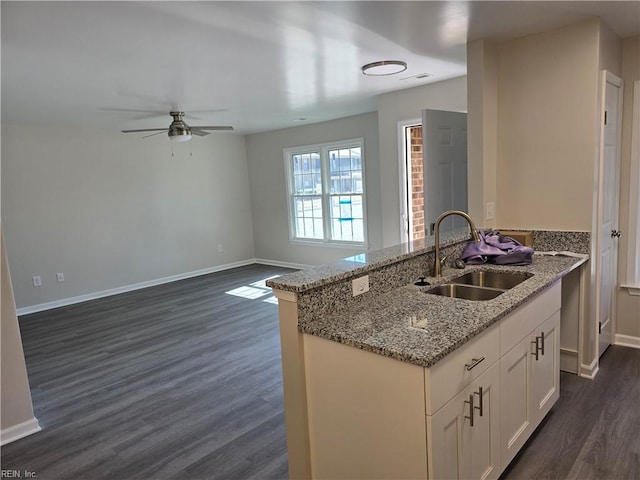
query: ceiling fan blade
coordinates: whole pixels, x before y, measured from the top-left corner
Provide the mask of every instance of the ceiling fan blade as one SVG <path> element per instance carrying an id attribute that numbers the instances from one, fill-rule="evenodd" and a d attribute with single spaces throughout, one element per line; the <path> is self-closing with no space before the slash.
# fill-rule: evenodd
<path id="1" fill-rule="evenodd" d="M 166 117 L 167 113 L 166 111 L 152 110 L 135 109 L 115 108 L 103 108 L 98 109 L 103 112 L 110 112 L 132 114 L 139 114 L 134 116 L 130 116 L 130 119 L 134 120 L 151 119 L 151 118 Z"/>
<path id="2" fill-rule="evenodd" d="M 147 138 L 158 135 L 163 134 L 167 132 L 167 130 L 163 130 L 155 133 L 151 133 L 153 134 L 143 136 L 142 138 Z"/>
<path id="3" fill-rule="evenodd" d="M 160 131 L 167 132 L 169 128 L 154 128 L 152 129 L 143 129 L 127 130 L 123 130 L 120 132 L 125 133 L 132 133 L 145 132 Z"/>
<path id="4" fill-rule="evenodd" d="M 191 131 L 192 135 L 203 136 L 209 135 L 210 132 L 207 132 L 205 131 L 192 128 Z"/>
<path id="5" fill-rule="evenodd" d="M 223 131 L 233 130 L 233 126 L 191 126 L 191 129 L 206 130 L 216 130 Z"/>

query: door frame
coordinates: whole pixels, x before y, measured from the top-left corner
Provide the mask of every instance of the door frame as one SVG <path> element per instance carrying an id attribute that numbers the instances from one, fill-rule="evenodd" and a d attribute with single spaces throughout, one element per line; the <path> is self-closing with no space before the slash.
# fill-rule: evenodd
<path id="1" fill-rule="evenodd" d="M 399 221 L 400 237 L 400 243 L 406 243 L 412 241 L 412 235 L 409 234 L 413 231 L 413 214 L 410 206 L 411 202 L 408 185 L 411 183 L 411 169 L 409 168 L 408 161 L 410 164 L 410 150 L 407 149 L 406 129 L 409 127 L 414 127 L 422 124 L 422 118 L 415 118 L 397 122 L 398 154 L 398 160 L 400 203 L 400 217 Z"/>
<path id="2" fill-rule="evenodd" d="M 599 121 L 597 134 L 598 138 L 598 151 L 594 182 L 594 218 L 592 236 L 593 251 L 592 251 L 594 282 L 595 280 L 594 297 L 592 303 L 593 320 L 592 327 L 595 334 L 594 361 L 598 365 L 600 356 L 600 335 L 599 326 L 601 319 L 600 311 L 602 284 L 602 273 L 601 254 L 602 250 L 601 233 L 604 197 L 603 196 L 604 142 L 606 102 L 606 87 L 608 82 L 619 88 L 618 95 L 617 127 L 616 136 L 616 175 L 615 186 L 617 207 L 616 212 L 616 218 L 619 214 L 620 167 L 621 157 L 622 123 L 623 93 L 623 80 L 616 75 L 603 69 L 600 73 L 599 90 Z M 613 282 L 611 296 L 610 318 L 611 324 L 611 343 L 614 343 L 616 328 L 616 303 L 617 269 L 618 245 L 614 242 L 614 258 L 612 270 Z M 618 217 L 616 223 L 620 222 Z"/>

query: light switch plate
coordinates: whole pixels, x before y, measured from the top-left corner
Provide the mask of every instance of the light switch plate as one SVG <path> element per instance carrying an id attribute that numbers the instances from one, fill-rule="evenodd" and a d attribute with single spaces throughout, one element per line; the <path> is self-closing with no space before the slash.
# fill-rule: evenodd
<path id="1" fill-rule="evenodd" d="M 495 202 L 487 202 L 486 205 L 486 220 L 493 220 L 495 217 Z"/>
<path id="2" fill-rule="evenodd" d="M 361 294 L 365 293 L 369 291 L 369 276 L 365 274 L 365 276 L 352 280 L 352 291 L 354 297 Z"/>

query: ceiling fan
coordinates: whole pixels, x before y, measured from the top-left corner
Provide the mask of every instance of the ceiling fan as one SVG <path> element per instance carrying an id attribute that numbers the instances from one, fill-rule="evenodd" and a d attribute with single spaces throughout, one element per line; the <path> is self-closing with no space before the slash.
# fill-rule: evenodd
<path id="1" fill-rule="evenodd" d="M 233 126 L 190 126 L 182 119 L 186 114 L 182 111 L 172 111 L 168 113 L 174 118 L 168 128 L 137 129 L 133 130 L 122 130 L 122 133 L 157 132 L 142 138 L 145 138 L 167 132 L 171 140 L 178 142 L 185 142 L 190 140 L 192 135 L 204 136 L 210 133 L 208 130 L 213 131 L 224 131 L 233 130 Z"/>

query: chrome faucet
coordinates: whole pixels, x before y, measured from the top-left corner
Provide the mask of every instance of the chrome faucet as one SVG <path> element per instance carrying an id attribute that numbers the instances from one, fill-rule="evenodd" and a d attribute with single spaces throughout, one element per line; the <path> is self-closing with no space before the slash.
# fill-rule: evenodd
<path id="1" fill-rule="evenodd" d="M 436 220 L 434 229 L 435 231 L 435 252 L 434 277 L 441 277 L 441 263 L 446 257 L 441 260 L 440 257 L 440 248 L 439 235 L 440 225 L 443 219 L 451 215 L 458 215 L 464 218 L 468 222 L 471 232 L 472 239 L 478 243 L 480 240 L 476 227 L 471 217 L 465 212 L 458 210 L 451 210 L 443 212 Z"/>

